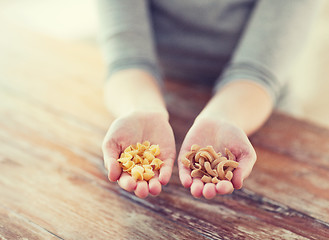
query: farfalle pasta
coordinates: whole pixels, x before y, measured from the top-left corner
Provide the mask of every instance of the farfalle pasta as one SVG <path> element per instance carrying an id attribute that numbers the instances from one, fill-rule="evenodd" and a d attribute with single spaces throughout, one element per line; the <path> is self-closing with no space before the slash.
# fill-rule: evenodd
<path id="1" fill-rule="evenodd" d="M 225 148 L 225 156 L 221 153 L 214 150 L 212 146 L 209 146 L 202 148 L 196 144 L 191 146 L 191 151 L 187 152 L 184 158 L 181 160 L 184 165 L 192 170 L 191 172 L 191 176 L 196 178 L 200 178 L 205 183 L 217 183 L 221 180 L 228 180 L 230 181 L 233 177 L 233 171 L 237 168 L 239 164 L 236 160 L 236 158 L 229 149 Z"/>
<path id="2" fill-rule="evenodd" d="M 136 181 L 141 180 L 149 181 L 155 174 L 154 171 L 160 170 L 163 163 L 163 161 L 156 157 L 160 154 L 160 149 L 159 145 L 151 145 L 149 141 L 146 141 L 142 143 L 138 143 L 135 145 L 131 145 L 126 148 L 122 154 L 121 152 L 120 158 L 117 160 L 120 164 L 124 172 L 128 172 Z"/>

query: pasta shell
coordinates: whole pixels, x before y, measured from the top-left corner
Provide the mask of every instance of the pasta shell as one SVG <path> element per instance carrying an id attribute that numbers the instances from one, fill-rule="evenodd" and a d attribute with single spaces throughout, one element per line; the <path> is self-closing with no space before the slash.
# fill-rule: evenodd
<path id="1" fill-rule="evenodd" d="M 140 180 L 144 180 L 143 179 L 144 168 L 141 166 L 136 166 L 138 165 L 134 166 L 131 170 L 131 175 L 136 181 Z"/>
<path id="2" fill-rule="evenodd" d="M 144 172 L 143 175 L 143 179 L 146 181 L 150 180 L 155 174 L 152 170 L 148 170 Z"/>
<path id="3" fill-rule="evenodd" d="M 133 161 L 129 161 L 121 165 L 125 166 L 124 167 L 123 171 L 128 172 L 135 166 L 135 163 Z"/>
<path id="4" fill-rule="evenodd" d="M 143 158 L 138 155 L 135 155 L 133 159 L 133 160 L 136 164 L 141 163 L 143 162 Z"/>
<path id="5" fill-rule="evenodd" d="M 150 161 L 151 161 L 155 158 L 153 154 L 151 152 L 147 151 L 145 151 L 143 155 L 143 157 Z"/>
<path id="6" fill-rule="evenodd" d="M 150 146 L 150 142 L 148 141 L 144 141 L 143 144 L 146 148 L 149 148 Z"/>
<path id="7" fill-rule="evenodd" d="M 154 158 L 150 165 L 153 166 L 154 166 L 154 170 L 159 170 L 160 168 L 163 163 L 163 161 L 158 158 Z"/>
<path id="8" fill-rule="evenodd" d="M 159 155 L 160 154 L 160 150 L 159 145 L 151 145 L 149 149 L 149 150 L 155 157 Z"/>

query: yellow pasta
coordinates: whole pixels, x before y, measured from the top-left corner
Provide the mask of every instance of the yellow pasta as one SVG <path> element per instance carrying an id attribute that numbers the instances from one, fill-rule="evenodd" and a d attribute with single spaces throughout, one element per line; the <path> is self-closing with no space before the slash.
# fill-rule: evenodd
<path id="1" fill-rule="evenodd" d="M 159 170 L 160 168 L 163 163 L 163 161 L 158 158 L 154 158 L 150 165 L 153 166 L 154 166 L 154 170 Z"/>
<path id="2" fill-rule="evenodd" d="M 124 166 L 123 171 L 130 171 L 135 165 L 136 164 L 132 161 L 127 161 L 126 163 L 122 164 Z"/>
<path id="3" fill-rule="evenodd" d="M 138 144 L 127 146 L 121 154 L 119 159 L 117 160 L 122 168 L 124 172 L 128 172 L 136 181 L 141 180 L 149 181 L 155 175 L 154 171 L 156 171 L 160 169 L 163 163 L 163 161 L 156 157 L 160 155 L 160 149 L 159 145 L 151 145 L 149 141 L 145 141 L 142 143 L 136 143 Z"/>
<path id="4" fill-rule="evenodd" d="M 155 174 L 152 169 L 147 169 L 147 168 L 145 169 L 144 167 L 143 179 L 146 181 L 150 180 Z"/>
<path id="5" fill-rule="evenodd" d="M 143 178 L 144 168 L 141 166 L 135 165 L 137 166 L 134 166 L 131 170 L 131 176 L 136 180 L 143 180 Z"/>

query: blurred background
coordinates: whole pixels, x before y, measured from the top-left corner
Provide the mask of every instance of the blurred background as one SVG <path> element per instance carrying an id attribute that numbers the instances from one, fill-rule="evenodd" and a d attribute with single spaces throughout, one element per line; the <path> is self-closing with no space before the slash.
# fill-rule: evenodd
<path id="1" fill-rule="evenodd" d="M 92 46 L 98 49 L 97 37 L 98 27 L 97 8 L 94 0 L 31 0 L 27 1 L 17 0 L 0 0 L 0 21 L 4 20 L 13 24 L 24 28 L 50 37 L 72 42 L 87 44 Z M 296 60 L 296 66 L 292 70 L 293 74 L 292 85 L 292 94 L 295 104 L 295 108 L 288 111 L 294 115 L 317 123 L 323 126 L 329 127 L 329 66 L 329 1 L 325 1 L 316 20 L 313 29 L 307 45 L 304 50 L 302 57 Z"/>

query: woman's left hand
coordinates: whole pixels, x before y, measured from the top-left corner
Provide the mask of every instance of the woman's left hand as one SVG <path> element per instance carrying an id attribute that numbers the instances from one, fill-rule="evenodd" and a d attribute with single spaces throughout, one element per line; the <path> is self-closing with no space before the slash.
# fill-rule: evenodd
<path id="1" fill-rule="evenodd" d="M 210 199 L 216 196 L 216 194 L 227 194 L 232 193 L 234 189 L 241 189 L 243 182 L 249 175 L 256 161 L 256 153 L 247 136 L 241 129 L 226 121 L 202 117 L 204 118 L 197 118 L 193 125 L 190 129 L 185 138 L 180 151 L 178 160 L 179 174 L 180 180 L 184 187 L 189 188 L 190 186 L 191 194 L 195 197 L 200 197 L 203 195 L 205 198 Z M 224 153 L 226 147 L 236 156 L 236 160 L 239 162 L 239 166 L 233 172 L 233 177 L 231 181 L 223 180 L 216 184 L 212 183 L 203 183 L 200 178 L 192 178 L 190 174 L 191 170 L 184 166 L 181 161 L 184 156 L 191 148 L 194 143 L 202 147 L 210 145 L 214 147 L 215 151 Z"/>

